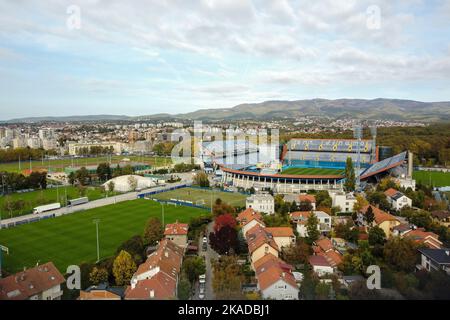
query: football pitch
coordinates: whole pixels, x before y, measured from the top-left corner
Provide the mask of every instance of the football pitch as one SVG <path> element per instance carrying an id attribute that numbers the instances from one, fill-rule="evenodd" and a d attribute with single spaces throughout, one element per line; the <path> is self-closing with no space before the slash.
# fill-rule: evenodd
<path id="1" fill-rule="evenodd" d="M 450 186 L 450 172 L 428 171 L 414 171 L 413 174 L 413 178 L 419 183 L 436 187 Z"/>
<path id="2" fill-rule="evenodd" d="M 73 166 L 77 167 L 82 166 L 97 165 L 109 161 L 109 157 L 104 156 L 102 157 L 76 158 L 72 159 L 61 159 L 49 160 L 45 159 L 41 160 L 25 161 L 17 162 L 0 163 L 0 171 L 13 172 L 20 173 L 31 168 L 34 170 L 46 170 L 52 172 L 57 172 L 62 171 L 66 167 Z M 125 158 L 129 159 L 132 161 L 146 164 L 152 166 L 164 166 L 172 164 L 170 158 L 154 156 L 135 156 L 131 155 L 129 156 L 112 156 L 111 159 L 112 166 L 114 166 Z"/>
<path id="3" fill-rule="evenodd" d="M 207 207 L 211 207 L 211 199 L 213 202 L 219 197 L 222 201 L 234 206 L 245 206 L 246 196 L 240 193 L 222 192 L 224 191 L 206 189 L 188 188 L 181 188 L 178 189 L 153 195 L 150 197 L 162 200 L 168 200 L 173 199 L 189 201 L 193 202 L 195 204 L 202 205 Z"/>
<path id="4" fill-rule="evenodd" d="M 31 213 L 33 208 L 41 205 L 55 202 L 59 202 L 65 206 L 66 196 L 67 193 L 67 200 L 73 199 L 86 196 L 90 201 L 99 199 L 106 196 L 105 192 L 100 188 L 94 187 L 86 187 L 84 194 L 77 188 L 73 186 L 66 186 L 62 187 L 21 193 L 15 193 L 5 196 L 0 196 L 0 218 L 5 219 Z M 12 205 L 12 210 L 8 209 L 6 203 L 7 201 L 15 202 L 21 200 L 22 204 L 20 207 L 16 205 Z M 108 197 L 117 193 L 115 192 L 113 193 L 108 193 Z"/>
<path id="5" fill-rule="evenodd" d="M 3 268 L 9 272 L 16 272 L 26 267 L 35 266 L 37 262 L 42 264 L 51 260 L 64 275 L 67 265 L 78 265 L 83 262 L 95 262 L 97 258 L 96 243 L 96 229 L 93 219 L 100 219 L 99 226 L 99 237 L 100 259 L 112 256 L 121 243 L 135 235 L 142 234 L 147 220 L 151 217 L 157 217 L 161 219 L 161 205 L 155 201 L 139 199 L 79 212 L 56 218 L 49 219 L 12 228 L 0 230 L 0 244 L 9 248 L 9 255 L 3 254 Z M 194 217 L 209 214 L 206 210 L 182 206 L 164 205 L 164 223 L 172 223 L 176 221 L 187 222 Z"/>
<path id="6" fill-rule="evenodd" d="M 343 175 L 345 170 L 341 169 L 311 168 L 289 168 L 287 169 L 282 171 L 281 174 L 288 175 L 318 175 L 316 176 L 323 175 Z"/>

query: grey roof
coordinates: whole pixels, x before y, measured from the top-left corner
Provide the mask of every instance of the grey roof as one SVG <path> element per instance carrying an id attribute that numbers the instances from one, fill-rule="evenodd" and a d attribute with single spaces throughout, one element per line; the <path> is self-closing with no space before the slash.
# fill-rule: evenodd
<path id="1" fill-rule="evenodd" d="M 444 265 L 450 264 L 450 250 L 449 248 L 437 249 L 424 248 L 420 248 L 419 251 L 420 252 L 424 255 L 428 257 L 432 260 L 439 264 L 446 264 Z"/>
<path id="2" fill-rule="evenodd" d="M 393 200 L 397 200 L 402 197 L 404 196 L 404 194 L 400 192 L 398 192 L 391 197 Z"/>

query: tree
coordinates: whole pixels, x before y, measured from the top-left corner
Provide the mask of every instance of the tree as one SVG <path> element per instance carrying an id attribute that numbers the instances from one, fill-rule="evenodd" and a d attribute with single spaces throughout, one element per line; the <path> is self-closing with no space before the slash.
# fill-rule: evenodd
<path id="1" fill-rule="evenodd" d="M 380 293 L 376 290 L 371 290 L 367 288 L 367 284 L 363 281 L 356 281 L 350 285 L 348 294 L 351 300 L 375 300 L 380 298 Z"/>
<path id="2" fill-rule="evenodd" d="M 134 191 L 135 190 L 136 190 L 138 184 L 137 179 L 133 176 L 130 175 L 128 178 L 128 182 L 130 189 Z"/>
<path id="3" fill-rule="evenodd" d="M 107 187 L 107 191 L 109 192 L 113 192 L 115 187 L 115 185 L 114 181 L 110 181 L 109 183 L 108 181 Z"/>
<path id="4" fill-rule="evenodd" d="M 367 209 L 366 214 L 365 212 L 365 217 L 367 222 L 369 226 L 371 226 L 375 218 L 374 213 L 372 207 L 373 206 L 369 206 Z"/>
<path id="5" fill-rule="evenodd" d="M 395 237 L 387 241 L 384 247 L 383 254 L 386 262 L 399 271 L 409 272 L 413 271 L 416 263 L 417 255 L 417 247 L 412 239 Z"/>
<path id="6" fill-rule="evenodd" d="M 77 179 L 80 184 L 80 185 L 84 186 L 87 184 L 89 176 L 89 172 L 88 171 L 85 167 L 81 167 L 80 169 L 76 171 L 75 176 L 76 180 Z"/>
<path id="7" fill-rule="evenodd" d="M 324 207 L 331 208 L 332 204 L 332 200 L 327 190 L 320 190 L 315 194 L 316 202 L 316 206 L 319 207 Z"/>
<path id="8" fill-rule="evenodd" d="M 354 191 L 355 189 L 356 182 L 355 181 L 355 174 L 352 160 L 349 156 L 346 161 L 346 166 L 344 174 L 345 177 L 344 188 L 347 191 Z"/>
<path id="9" fill-rule="evenodd" d="M 382 245 L 384 244 L 386 240 L 386 236 L 384 230 L 377 226 L 375 226 L 369 230 L 368 239 L 370 245 Z"/>
<path id="10" fill-rule="evenodd" d="M 215 218 L 214 230 L 215 232 L 219 231 L 222 227 L 227 226 L 232 227 L 230 228 L 235 228 L 237 223 L 236 224 L 236 220 L 231 214 L 227 213 L 226 214 L 220 215 Z"/>
<path id="11" fill-rule="evenodd" d="M 109 275 L 107 270 L 104 268 L 99 268 L 95 266 L 89 275 L 89 280 L 93 285 L 97 285 L 101 283 L 107 282 L 108 280 Z"/>
<path id="12" fill-rule="evenodd" d="M 319 220 L 318 219 L 314 213 L 311 213 L 307 220 L 306 224 L 307 234 L 308 243 L 312 244 L 315 241 L 319 239 L 320 233 L 318 229 Z"/>
<path id="13" fill-rule="evenodd" d="M 137 264 L 141 263 L 144 257 L 144 251 L 145 249 L 142 237 L 139 235 L 135 235 L 121 244 L 118 249 L 117 248 L 116 254 L 118 254 L 123 250 L 129 253 Z"/>
<path id="14" fill-rule="evenodd" d="M 206 270 L 205 262 L 203 258 L 198 256 L 195 257 L 187 257 L 183 262 L 182 268 L 189 281 L 190 281 L 192 285 L 197 280 L 200 275 L 205 274 Z"/>
<path id="15" fill-rule="evenodd" d="M 179 300 L 188 300 L 191 294 L 191 284 L 186 277 L 186 275 L 183 275 L 180 280 L 178 286 L 177 290 L 178 292 L 177 296 Z"/>
<path id="16" fill-rule="evenodd" d="M 128 284 L 137 268 L 135 263 L 129 253 L 123 250 L 119 254 L 115 259 L 113 265 L 113 274 L 115 278 L 116 285 L 122 286 Z"/>
<path id="17" fill-rule="evenodd" d="M 236 211 L 235 210 L 232 206 L 224 202 L 219 198 L 217 198 L 214 205 L 213 206 L 213 214 L 216 216 L 227 214 L 227 213 L 230 214 L 234 215 Z"/>
<path id="18" fill-rule="evenodd" d="M 68 176 L 68 180 L 71 185 L 74 185 L 76 179 L 75 174 L 73 171 L 71 172 L 70 172 Z"/>
<path id="19" fill-rule="evenodd" d="M 210 186 L 208 177 L 206 173 L 204 172 L 200 172 L 196 173 L 193 179 L 193 184 L 202 187 L 208 187 Z"/>
<path id="20" fill-rule="evenodd" d="M 211 246 L 214 250 L 220 254 L 230 254 L 235 252 L 238 248 L 238 242 L 237 231 L 233 228 L 229 226 L 225 226 L 216 232 L 211 232 L 209 236 Z"/>
<path id="21" fill-rule="evenodd" d="M 356 203 L 354 205 L 353 210 L 357 212 L 360 212 L 362 209 L 363 208 L 369 204 L 369 202 L 361 195 L 357 195 L 356 198 Z"/>
<path id="22" fill-rule="evenodd" d="M 213 276 L 212 283 L 213 289 L 217 299 L 223 300 L 228 299 L 243 299 L 242 289 L 241 287 L 243 282 L 245 278 L 241 266 L 237 262 L 237 256 L 223 256 L 217 261 L 213 262 Z"/>
<path id="23" fill-rule="evenodd" d="M 163 227 L 160 220 L 155 217 L 151 217 L 147 222 L 144 231 L 144 243 L 149 245 L 153 245 L 157 243 L 156 242 L 161 240 L 163 236 Z"/>
<path id="24" fill-rule="evenodd" d="M 107 163 L 100 163 L 97 168 L 96 172 L 98 177 L 101 181 L 105 181 L 111 179 L 112 174 L 111 173 L 111 169 L 109 164 Z"/>
<path id="25" fill-rule="evenodd" d="M 311 251 L 311 247 L 305 242 L 300 239 L 298 239 L 296 245 L 283 248 L 283 257 L 286 262 L 293 265 L 302 264 L 306 264 L 308 263 L 308 259 L 312 252 Z"/>

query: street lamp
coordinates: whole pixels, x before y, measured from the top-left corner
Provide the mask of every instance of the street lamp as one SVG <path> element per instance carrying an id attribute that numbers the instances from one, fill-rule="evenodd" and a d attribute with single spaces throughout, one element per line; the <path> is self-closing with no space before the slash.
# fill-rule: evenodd
<path id="1" fill-rule="evenodd" d="M 100 219 L 95 219 L 94 218 L 93 223 L 95 223 L 96 227 L 96 231 L 97 247 L 97 263 L 100 259 L 99 246 L 99 238 L 98 225 L 100 221 Z"/>

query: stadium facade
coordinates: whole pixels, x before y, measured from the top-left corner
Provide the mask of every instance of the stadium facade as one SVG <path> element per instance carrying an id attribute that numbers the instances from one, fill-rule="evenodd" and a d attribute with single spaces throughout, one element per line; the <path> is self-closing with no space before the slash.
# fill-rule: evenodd
<path id="1" fill-rule="evenodd" d="M 313 190 L 343 191 L 344 173 L 347 158 L 352 158 L 356 173 L 363 184 L 371 179 L 378 179 L 394 168 L 404 167 L 407 157 L 406 151 L 378 162 L 378 149 L 374 140 L 338 139 L 292 139 L 281 147 L 268 145 L 258 146 L 242 140 L 224 142 L 220 141 L 203 144 L 203 161 L 206 167 L 214 167 L 216 171 L 221 173 L 221 181 L 223 185 L 246 189 L 253 188 L 257 190 L 271 190 L 278 193 L 296 193 Z"/>

